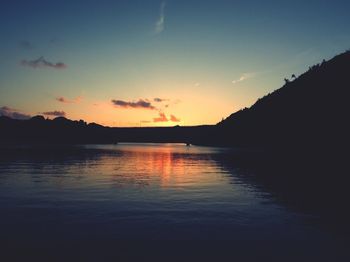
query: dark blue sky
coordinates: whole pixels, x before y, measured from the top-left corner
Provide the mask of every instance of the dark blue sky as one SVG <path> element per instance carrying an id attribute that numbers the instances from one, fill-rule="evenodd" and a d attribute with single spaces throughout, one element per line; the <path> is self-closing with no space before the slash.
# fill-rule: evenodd
<path id="1" fill-rule="evenodd" d="M 303 72 L 311 65 L 333 56 L 350 48 L 350 1 L 260 1 L 256 0 L 234 1 L 196 1 L 190 0 L 144 1 L 10 1 L 2 0 L 0 12 L 0 104 L 29 115 L 56 110 L 63 111 L 71 118 L 81 118 L 111 125 L 134 125 L 151 120 L 163 112 L 169 119 L 172 113 L 184 124 L 214 123 L 236 110 L 250 105 L 259 97 L 281 86 L 285 77 Z M 162 96 L 167 103 L 157 106 L 158 111 L 139 108 L 117 108 L 110 101 L 114 99 L 130 102 L 151 99 Z M 57 97 L 64 97 L 69 103 L 60 103 Z M 157 124 L 174 124 L 166 121 Z"/>

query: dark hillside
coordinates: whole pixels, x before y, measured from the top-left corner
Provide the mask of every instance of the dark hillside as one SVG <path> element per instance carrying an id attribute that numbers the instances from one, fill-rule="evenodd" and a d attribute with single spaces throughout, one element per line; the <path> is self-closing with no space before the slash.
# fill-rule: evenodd
<path id="1" fill-rule="evenodd" d="M 221 132 L 220 137 L 225 139 L 227 144 L 275 146 L 316 146 L 322 144 L 330 146 L 339 145 L 346 137 L 345 128 L 349 119 L 347 104 L 348 90 L 350 87 L 350 51 L 343 53 L 328 61 L 324 61 L 320 64 L 311 67 L 308 71 L 292 81 L 286 80 L 286 84 L 281 88 L 266 96 L 258 100 L 252 107 L 236 112 L 221 122 L 217 125 Z"/>

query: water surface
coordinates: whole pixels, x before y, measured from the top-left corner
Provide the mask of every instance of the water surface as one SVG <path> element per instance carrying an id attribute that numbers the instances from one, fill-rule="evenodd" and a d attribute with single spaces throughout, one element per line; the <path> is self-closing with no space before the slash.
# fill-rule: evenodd
<path id="1" fill-rule="evenodd" d="M 35 148 L 25 147 L 13 149 L 7 154 L 2 154 L 0 162 L 0 226 L 2 249 L 8 251 L 21 250 L 30 256 L 44 250 L 49 254 L 69 254 L 77 250 L 104 250 L 97 252 L 97 257 L 115 255 L 115 250 L 124 245 L 124 255 L 134 253 L 129 249 L 133 240 L 143 245 L 156 241 L 172 240 L 180 244 L 176 254 L 181 257 L 191 250 L 204 254 L 206 251 L 199 247 L 207 246 L 214 258 L 225 253 L 225 257 L 238 255 L 254 259 L 263 255 L 270 259 L 326 261 L 337 256 L 344 259 L 347 242 L 318 225 L 318 217 L 289 207 L 276 199 L 272 194 L 247 177 L 251 173 L 256 171 L 229 160 L 233 150 L 205 147 L 188 147 L 182 144 L 121 144 L 117 145 L 103 145 Z M 145 250 L 155 249 L 152 245 Z"/>

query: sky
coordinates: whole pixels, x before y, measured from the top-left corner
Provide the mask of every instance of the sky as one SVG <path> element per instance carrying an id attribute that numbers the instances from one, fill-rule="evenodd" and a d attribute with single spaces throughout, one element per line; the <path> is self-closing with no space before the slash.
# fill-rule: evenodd
<path id="1" fill-rule="evenodd" d="M 118 0 L 34 1 L 2 0 L 0 11 L 0 114 L 22 119 L 39 114 L 51 119 L 60 116 L 75 120 L 83 120 L 110 126 L 163 126 L 215 124 L 239 109 L 251 106 L 259 98 L 281 87 L 285 78 L 290 78 L 292 74 L 299 75 L 313 65 L 350 49 L 350 1 L 328 0 L 263 1 L 259 0 L 213 0 L 209 1 L 179 0 Z"/>

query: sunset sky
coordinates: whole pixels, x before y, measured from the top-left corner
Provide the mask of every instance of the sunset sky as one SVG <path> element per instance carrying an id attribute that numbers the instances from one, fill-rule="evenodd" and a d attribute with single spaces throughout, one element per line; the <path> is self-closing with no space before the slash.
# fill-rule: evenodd
<path id="1" fill-rule="evenodd" d="M 329 58 L 350 48 L 350 1 L 328 0 L 265 1 L 257 0 L 213 0 L 209 1 L 177 0 L 158 1 L 138 0 L 60 1 L 2 0 L 0 10 L 0 113 L 17 118 L 24 118 L 40 114 L 53 118 L 61 115 L 71 119 L 98 123 L 111 126 L 161 126 L 215 124 L 235 111 L 251 105 L 260 97 L 282 86 L 285 79 L 294 74 L 298 75 L 307 70 L 309 66 Z"/>

